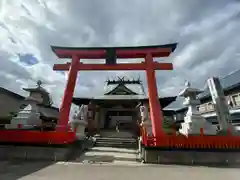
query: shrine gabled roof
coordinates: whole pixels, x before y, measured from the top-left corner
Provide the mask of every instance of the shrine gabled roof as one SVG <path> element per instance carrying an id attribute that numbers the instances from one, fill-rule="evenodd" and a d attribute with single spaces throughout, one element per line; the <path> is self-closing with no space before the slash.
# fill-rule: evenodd
<path id="1" fill-rule="evenodd" d="M 187 106 L 183 105 L 184 99 L 183 97 L 177 97 L 179 98 L 175 98 L 177 99 L 166 107 L 165 106 L 164 110 L 170 110 L 177 111 L 182 109 L 186 107 Z"/>
<path id="2" fill-rule="evenodd" d="M 145 50 L 152 49 L 167 48 L 171 48 L 171 52 L 174 52 L 177 46 L 177 43 L 173 43 L 171 44 L 159 45 L 141 46 L 123 47 L 119 46 L 121 47 L 71 47 L 51 46 L 52 51 L 60 58 L 71 58 L 71 56 L 70 54 L 66 55 L 60 55 L 56 52 L 61 50 L 68 51 L 85 51 L 83 52 L 90 51 L 103 50 L 107 52 L 111 50 L 117 50 L 115 51 L 122 50 Z"/>
<path id="3" fill-rule="evenodd" d="M 116 95 L 122 92 L 125 92 L 126 95 L 143 95 L 144 93 L 141 87 L 141 85 L 137 84 L 110 84 L 112 85 L 107 85 L 104 90 L 104 95 Z"/>
<path id="4" fill-rule="evenodd" d="M 91 101 L 99 102 L 102 101 L 106 103 L 114 101 L 116 101 L 116 103 L 120 101 L 140 101 L 138 102 L 148 101 L 148 96 L 144 95 L 105 95 L 101 96 L 98 96 L 90 98 L 84 97 L 73 97 L 73 98 L 72 102 L 76 105 L 87 104 Z M 165 107 L 167 106 L 171 103 L 176 100 L 177 97 L 175 96 L 171 96 L 173 97 L 159 97 L 159 100 L 163 109 Z"/>

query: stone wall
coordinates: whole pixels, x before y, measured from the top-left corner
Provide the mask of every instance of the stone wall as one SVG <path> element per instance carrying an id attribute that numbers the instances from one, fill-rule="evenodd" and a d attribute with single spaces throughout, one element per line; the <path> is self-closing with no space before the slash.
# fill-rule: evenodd
<path id="1" fill-rule="evenodd" d="M 228 150 L 215 152 L 207 151 L 209 152 L 197 150 L 193 151 L 185 150 L 171 150 L 149 149 L 142 147 L 141 150 L 141 156 L 145 163 L 164 164 L 195 165 L 231 165 L 240 164 L 240 150 L 238 151 L 226 151 Z"/>
<path id="2" fill-rule="evenodd" d="M 3 145 L 1 146 L 0 147 L 0 160 L 11 160 L 15 159 L 28 160 L 43 160 L 52 161 L 62 161 L 67 160 L 68 157 L 71 152 L 72 149 L 70 147 L 68 148 L 60 148 L 44 147 L 24 146 L 15 146 Z"/>
<path id="3" fill-rule="evenodd" d="M 18 112 L 22 103 L 23 103 L 23 100 L 18 99 L 20 98 L 16 98 L 13 96 L 11 96 L 7 94 L 2 93 L 1 95 L 0 93 L 0 100 L 1 98 L 0 105 L 0 117 L 4 117 L 9 115 L 10 112 Z"/>
<path id="4" fill-rule="evenodd" d="M 8 160 L 26 160 L 35 161 L 33 160 L 42 161 L 68 161 L 72 159 L 75 155 L 76 153 L 80 154 L 86 150 L 93 147 L 95 142 L 92 138 L 88 140 L 81 140 L 77 141 L 73 144 L 66 145 L 64 146 L 41 146 L 21 145 L 0 145 L 0 161 L 3 160 L 3 161 Z"/>

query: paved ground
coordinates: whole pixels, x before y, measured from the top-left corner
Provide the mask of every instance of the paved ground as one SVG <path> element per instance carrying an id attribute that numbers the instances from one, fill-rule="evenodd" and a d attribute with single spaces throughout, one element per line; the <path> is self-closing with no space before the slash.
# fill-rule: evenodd
<path id="1" fill-rule="evenodd" d="M 70 162 L 46 163 L 48 162 L 26 162 L 22 161 L 8 162 L 0 162 L 0 180 L 15 180 L 19 179 L 24 180 L 45 180 L 49 179 L 54 180 L 77 180 L 81 179 L 86 180 L 126 180 L 130 179 L 145 180 L 158 180 L 162 179 L 167 180 L 186 180 L 190 179 L 197 180 L 240 180 L 240 168 L 223 168 L 201 167 L 181 166 L 145 165 L 136 161 L 137 155 L 136 151 L 134 150 L 114 148 L 104 148 L 96 147 L 83 154 L 76 154 L 76 157 Z"/>
<path id="2" fill-rule="evenodd" d="M 139 166 L 123 164 L 94 165 L 75 163 L 64 163 L 50 164 L 41 162 L 22 163 L 24 162 L 11 162 L 13 163 L 5 162 L 0 162 L 0 180 L 14 180 L 18 179 L 25 180 L 49 180 L 47 179 L 56 180 L 76 180 L 82 179 L 101 180 L 125 180 L 130 179 L 147 180 L 145 179 L 157 180 L 161 179 L 168 180 L 185 180 L 189 179 L 200 180 L 240 180 L 240 168 L 219 168 L 201 167 L 179 166 L 148 165 L 137 165 Z"/>

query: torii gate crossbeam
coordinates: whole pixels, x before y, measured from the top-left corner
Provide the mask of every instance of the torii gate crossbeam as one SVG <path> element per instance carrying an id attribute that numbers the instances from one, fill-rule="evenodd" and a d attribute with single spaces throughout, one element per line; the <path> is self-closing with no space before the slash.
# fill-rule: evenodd
<path id="1" fill-rule="evenodd" d="M 155 70 L 172 70 L 173 68 L 172 63 L 162 63 L 154 62 L 153 59 L 155 57 L 168 57 L 176 48 L 178 44 L 168 44 L 166 45 L 151 46 L 129 47 L 115 47 L 93 48 L 78 48 L 60 47 L 52 46 L 52 49 L 56 55 L 60 58 L 71 58 L 73 62 L 64 64 L 55 64 L 52 70 L 65 71 L 69 71 L 69 74 L 64 95 L 60 109 L 59 129 L 58 127 L 56 131 L 61 131 L 63 127 L 67 127 L 69 118 L 70 110 L 71 105 L 75 87 L 77 76 L 79 70 L 87 71 L 100 70 L 142 70 L 146 71 L 147 80 L 150 111 L 150 116 L 152 124 L 152 128 L 153 136 L 158 137 L 164 134 L 162 127 L 163 116 L 158 98 L 157 83 L 156 84 Z M 117 64 L 116 59 L 119 58 L 144 58 L 145 62 L 139 63 Z M 85 64 L 80 62 L 80 59 L 106 59 L 106 64 Z"/>

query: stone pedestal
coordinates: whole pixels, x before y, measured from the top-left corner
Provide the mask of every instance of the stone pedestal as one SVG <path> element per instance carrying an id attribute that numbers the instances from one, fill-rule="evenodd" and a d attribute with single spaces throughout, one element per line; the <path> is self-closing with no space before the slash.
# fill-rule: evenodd
<path id="1" fill-rule="evenodd" d="M 72 130 L 76 132 L 76 136 L 78 140 L 81 140 L 86 138 L 85 129 L 87 126 L 87 122 L 86 122 L 82 120 L 73 120 L 70 124 L 72 128 Z"/>
<path id="2" fill-rule="evenodd" d="M 148 120 L 143 122 L 142 121 L 141 126 L 145 127 L 148 134 L 150 137 L 152 134 L 152 124 L 150 120 Z"/>
<path id="3" fill-rule="evenodd" d="M 200 130 L 202 128 L 204 136 L 205 135 L 216 135 L 217 133 L 217 127 L 206 121 L 204 117 L 202 117 L 200 113 L 197 110 L 196 106 L 200 104 L 200 101 L 196 99 L 196 96 L 203 91 L 201 91 L 195 88 L 191 88 L 189 83 L 188 82 L 187 87 L 178 95 L 185 98 L 184 105 L 188 106 L 188 110 L 184 118 L 184 123 L 181 124 L 182 127 L 180 128 L 179 132 L 184 135 L 198 135 L 201 133 Z"/>
<path id="4" fill-rule="evenodd" d="M 88 112 L 87 106 L 84 105 L 83 104 L 75 114 L 72 119 L 69 123 L 71 127 L 72 130 L 76 132 L 76 136 L 78 140 L 80 140 L 85 139 L 86 135 L 85 133 L 85 129 L 88 125 L 87 118 L 87 110 Z"/>
<path id="5" fill-rule="evenodd" d="M 212 125 L 212 124 L 206 121 L 205 118 L 200 115 L 186 115 L 184 118 L 184 123 L 181 124 L 181 129 L 178 131 L 182 134 L 187 135 L 197 135 L 201 134 L 200 128 L 201 129 L 202 127 L 203 131 L 203 134 L 206 135 L 216 135 L 217 133 L 217 127 Z"/>
<path id="6" fill-rule="evenodd" d="M 152 125 L 149 114 L 149 106 L 148 104 L 144 104 L 144 105 L 140 107 L 141 122 L 141 126 L 145 127 L 148 134 L 151 135 L 152 135 Z"/>
<path id="7" fill-rule="evenodd" d="M 149 118 L 148 120 L 141 122 L 140 126 L 146 129 L 146 134 L 147 132 L 148 136 L 152 136 L 152 124 Z M 142 148 L 142 136 L 140 136 L 138 144 L 138 151 L 141 152 L 142 151 L 141 146 Z"/>
<path id="8" fill-rule="evenodd" d="M 10 124 L 6 124 L 5 127 L 7 129 L 18 129 L 31 128 L 35 126 L 42 126 L 42 120 L 40 119 L 40 115 L 38 106 L 37 105 L 37 101 L 32 99 L 33 100 L 28 100 L 24 102 L 28 104 L 22 111 L 18 112 L 17 116 L 11 119 L 11 123 Z M 18 127 L 18 125 L 22 125 L 22 128 Z"/>

